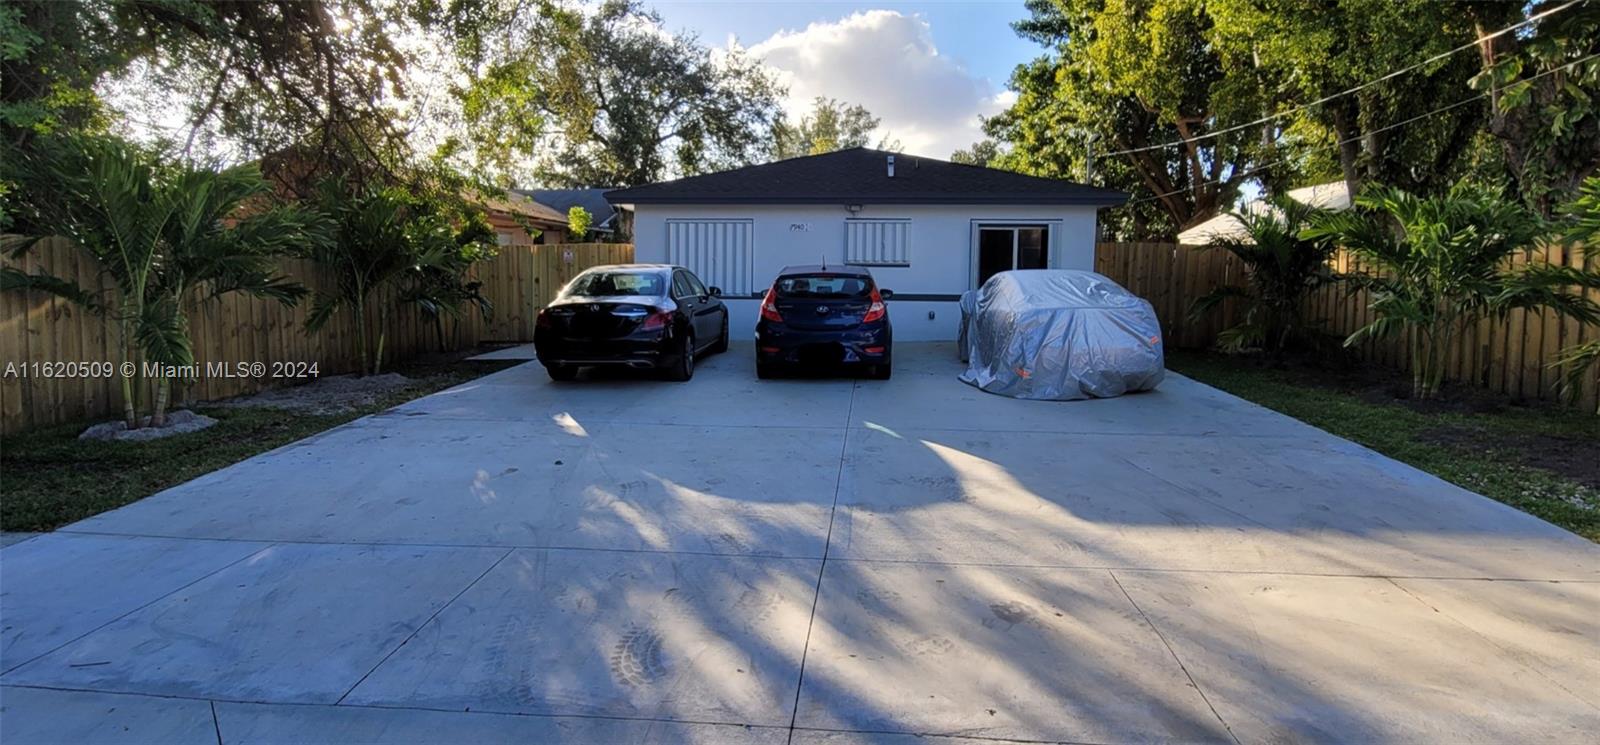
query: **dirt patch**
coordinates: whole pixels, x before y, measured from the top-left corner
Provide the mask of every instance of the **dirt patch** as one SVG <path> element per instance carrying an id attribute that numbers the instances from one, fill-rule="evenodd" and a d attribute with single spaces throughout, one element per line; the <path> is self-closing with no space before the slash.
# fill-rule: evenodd
<path id="1" fill-rule="evenodd" d="M 168 413 L 165 424 L 159 427 L 149 426 L 150 416 L 143 417 L 140 428 L 129 430 L 125 421 L 106 422 L 90 426 L 78 435 L 79 440 L 120 441 L 147 441 L 206 429 L 218 423 L 215 419 L 186 410 L 179 410 Z"/>
<path id="2" fill-rule="evenodd" d="M 1514 408 L 1560 408 L 1556 402 L 1523 399 L 1448 380 L 1436 398 L 1421 401 L 1412 397 L 1412 382 L 1409 374 L 1390 368 L 1364 363 L 1359 358 L 1341 351 L 1331 352 L 1291 354 L 1279 360 L 1256 355 L 1237 355 L 1230 358 L 1231 363 L 1279 373 L 1293 378 L 1295 382 L 1349 394 L 1365 403 L 1383 405 L 1397 405 L 1424 414 L 1491 414 Z"/>
<path id="3" fill-rule="evenodd" d="M 1423 432 L 1419 438 L 1424 441 L 1474 453 L 1495 453 L 1522 465 L 1546 470 L 1594 489 L 1600 489 L 1600 440 L 1581 438 L 1562 437 L 1543 434 L 1491 433 L 1479 428 L 1464 426 L 1443 426 Z"/>
<path id="4" fill-rule="evenodd" d="M 411 387 L 417 383 L 411 379 L 397 373 L 386 373 L 377 375 L 365 376 L 346 375 L 322 377 L 303 385 L 274 389 L 213 404 L 226 407 L 265 407 L 289 410 L 321 415 L 341 413 L 372 405 L 397 392 Z"/>

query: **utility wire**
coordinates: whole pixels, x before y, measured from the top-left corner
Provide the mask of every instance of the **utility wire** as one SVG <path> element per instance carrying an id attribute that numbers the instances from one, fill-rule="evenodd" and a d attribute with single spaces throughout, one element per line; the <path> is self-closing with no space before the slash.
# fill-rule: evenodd
<path id="1" fill-rule="evenodd" d="M 1193 190 L 1203 186 L 1220 184 L 1226 181 L 1243 176 L 1249 176 L 1271 168 L 1291 162 L 1308 152 L 1316 152 L 1333 148 L 1361 140 L 1370 135 L 1402 127 L 1423 119 L 1470 104 L 1489 96 L 1491 92 L 1485 92 L 1468 97 L 1431 111 L 1349 138 L 1325 145 L 1309 148 L 1293 157 L 1282 159 L 1256 167 L 1240 173 L 1231 174 L 1226 178 L 1203 182 L 1179 189 L 1151 196 L 1129 201 L 1129 205 L 1140 204 Z M 1553 74 L 1564 71 L 1583 63 L 1600 58 L 1599 52 L 1522 79 L 1522 82 L 1532 81 Z"/>
<path id="2" fill-rule="evenodd" d="M 1482 42 L 1511 32 L 1579 4 L 1586 0 L 1572 0 L 1566 4 L 1541 12 L 1510 26 L 1477 39 L 1472 42 L 1433 56 L 1418 63 L 1389 73 L 1381 77 L 1278 113 L 1272 114 L 1253 121 L 1208 133 L 1194 138 L 1103 153 L 1098 157 L 1110 157 L 1186 145 L 1257 126 L 1360 91 L 1441 60 L 1467 49 L 1474 48 Z"/>

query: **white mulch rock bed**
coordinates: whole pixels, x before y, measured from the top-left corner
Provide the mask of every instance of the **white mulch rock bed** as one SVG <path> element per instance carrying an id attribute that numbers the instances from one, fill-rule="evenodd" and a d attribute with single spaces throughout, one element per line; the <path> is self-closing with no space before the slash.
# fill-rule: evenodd
<path id="1" fill-rule="evenodd" d="M 93 425 L 82 432 L 79 436 L 79 440 L 124 441 L 147 441 L 205 429 L 218 423 L 215 419 L 186 410 L 168 412 L 165 424 L 160 427 L 148 427 L 150 417 L 143 417 L 140 428 L 128 430 L 125 422 L 120 420 Z"/>
<path id="2" fill-rule="evenodd" d="M 307 384 L 268 390 L 216 404 L 231 407 L 265 407 L 289 410 L 313 414 L 337 414 L 374 403 L 391 394 L 412 386 L 414 381 L 396 372 L 362 377 L 351 375 L 320 377 Z"/>

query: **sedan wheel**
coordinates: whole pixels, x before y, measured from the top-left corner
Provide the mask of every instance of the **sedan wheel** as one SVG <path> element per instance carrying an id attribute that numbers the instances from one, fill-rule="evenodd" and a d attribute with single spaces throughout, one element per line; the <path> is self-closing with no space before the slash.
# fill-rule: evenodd
<path id="1" fill-rule="evenodd" d="M 695 346 L 693 336 L 684 336 L 682 348 L 676 364 L 669 368 L 667 375 L 670 380 L 681 382 L 690 380 L 694 372 L 695 360 L 694 356 Z"/>
<path id="2" fill-rule="evenodd" d="M 729 325 L 728 316 L 725 312 L 721 327 L 719 339 L 711 347 L 707 352 L 711 354 L 719 354 L 727 351 L 729 347 Z"/>

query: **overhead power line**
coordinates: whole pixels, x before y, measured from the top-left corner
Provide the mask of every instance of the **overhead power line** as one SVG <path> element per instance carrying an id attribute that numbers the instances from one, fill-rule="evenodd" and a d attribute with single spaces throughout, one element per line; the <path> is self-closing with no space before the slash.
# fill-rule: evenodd
<path id="1" fill-rule="evenodd" d="M 1468 97 L 1447 105 L 1380 128 L 1367 131 L 1360 135 L 1324 145 L 1309 148 L 1293 157 L 1282 159 L 1253 168 L 1241 173 L 1231 174 L 1226 178 L 1203 182 L 1179 189 L 1129 201 L 1129 205 L 1140 204 L 1193 190 L 1203 186 L 1220 184 L 1230 179 L 1242 176 L 1250 176 L 1277 166 L 1292 162 L 1307 152 L 1315 152 L 1330 149 L 1361 140 L 1371 135 L 1409 125 L 1417 121 L 1473 103 L 1489 96 L 1489 91 Z M 1521 80 L 1531 81 L 1560 72 L 1600 57 L 1600 53 L 1596 53 L 1528 77 Z"/>
<path id="2" fill-rule="evenodd" d="M 1465 50 L 1474 48 L 1484 41 L 1509 33 L 1579 4 L 1586 0 L 1572 0 L 1566 4 L 1536 14 L 1503 29 L 1481 37 L 1472 42 L 1433 56 L 1407 67 L 1399 69 L 1367 82 L 1295 107 L 1285 111 L 1269 115 L 1250 122 L 1233 126 L 1188 139 L 1103 153 L 1098 157 L 1109 157 L 1149 151 L 1190 144 L 1260 125 L 1354 93 L 1421 68 Z"/>

